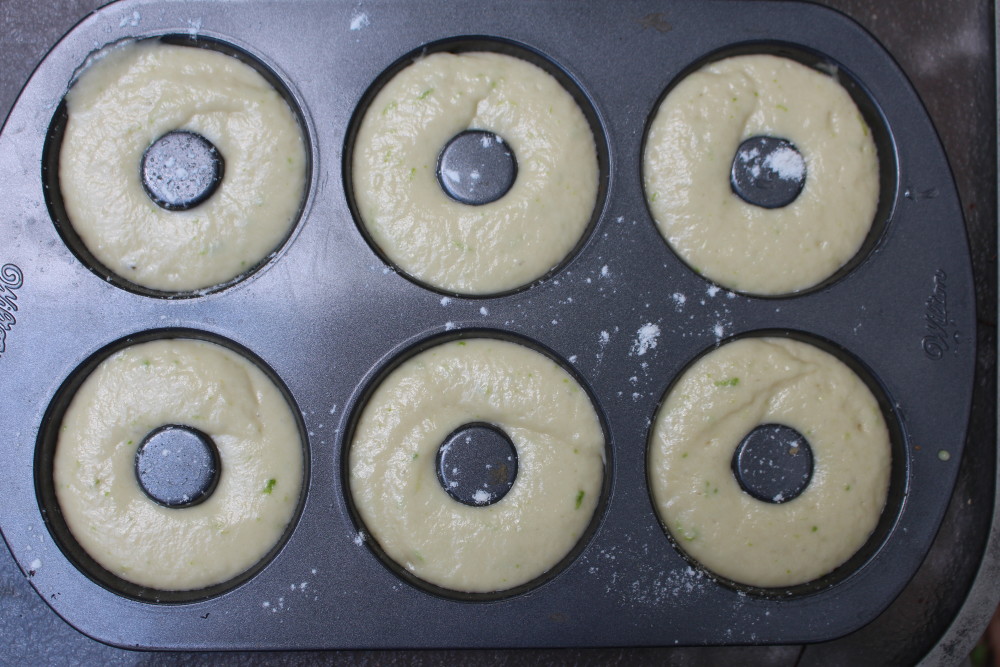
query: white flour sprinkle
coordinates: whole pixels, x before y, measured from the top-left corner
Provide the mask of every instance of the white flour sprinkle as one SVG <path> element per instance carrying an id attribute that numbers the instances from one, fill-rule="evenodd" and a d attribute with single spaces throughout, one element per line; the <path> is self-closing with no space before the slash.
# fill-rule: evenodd
<path id="1" fill-rule="evenodd" d="M 607 277 L 611 274 L 610 273 L 608 265 L 604 265 L 601 269 L 600 272 L 601 277 Z"/>
<path id="2" fill-rule="evenodd" d="M 770 154 L 766 157 L 763 163 L 764 167 L 774 172 L 783 180 L 800 180 L 804 177 L 806 165 L 802 156 L 795 150 L 789 147 L 782 147 Z"/>
<path id="3" fill-rule="evenodd" d="M 636 339 L 633 344 L 632 353 L 639 356 L 644 355 L 648 350 L 653 349 L 657 346 L 657 339 L 661 332 L 660 327 L 652 323 L 648 323 L 639 328 Z"/>
<path id="4" fill-rule="evenodd" d="M 137 27 L 141 24 L 141 15 L 138 11 L 134 11 L 130 16 L 127 15 L 122 18 L 119 23 L 119 27 L 127 27 L 125 26 Z"/>
<path id="5" fill-rule="evenodd" d="M 366 536 L 364 531 L 358 531 L 354 537 L 353 536 L 353 541 L 356 546 L 362 546 L 366 540 Z"/>
<path id="6" fill-rule="evenodd" d="M 679 293 L 674 293 L 671 297 L 675 304 L 678 308 L 684 305 L 686 301 L 686 297 L 684 294 L 677 292 Z"/>
<path id="7" fill-rule="evenodd" d="M 449 331 L 455 329 L 456 327 L 455 323 L 450 321 L 449 321 L 445 323 L 445 331 Z"/>
<path id="8" fill-rule="evenodd" d="M 489 314 L 489 310 L 484 306 L 479 309 L 480 314 L 483 316 L 488 316 Z"/>
<path id="9" fill-rule="evenodd" d="M 709 297 L 715 297 L 720 290 L 719 286 L 714 285 L 710 285 L 707 289 L 707 293 Z"/>
<path id="10" fill-rule="evenodd" d="M 446 296 L 445 296 L 440 299 L 440 305 L 443 306 L 447 306 L 451 303 L 452 299 Z"/>
<path id="11" fill-rule="evenodd" d="M 477 489 L 472 498 L 474 502 L 481 505 L 487 503 L 491 497 L 490 493 L 482 489 Z"/>
<path id="12" fill-rule="evenodd" d="M 352 17 L 350 25 L 350 31 L 358 31 L 370 25 L 370 20 L 366 13 L 361 13 Z"/>
<path id="13" fill-rule="evenodd" d="M 610 336 L 609 332 L 602 330 L 599 335 L 599 343 L 602 347 L 607 345 L 610 340 Z"/>

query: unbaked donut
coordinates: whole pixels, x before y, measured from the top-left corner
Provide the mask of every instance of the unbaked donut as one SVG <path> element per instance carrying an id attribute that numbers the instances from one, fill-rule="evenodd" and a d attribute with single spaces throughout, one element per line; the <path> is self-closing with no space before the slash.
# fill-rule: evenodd
<path id="1" fill-rule="evenodd" d="M 742 338 L 707 353 L 686 370 L 670 390 L 656 417 L 650 440 L 649 477 L 653 498 L 659 517 L 676 542 L 689 556 L 716 574 L 736 582 L 761 587 L 786 587 L 814 580 L 842 564 L 863 545 L 876 526 L 886 500 L 891 462 L 889 436 L 879 405 L 864 381 L 835 357 L 811 345 L 786 338 Z M 807 437 L 815 466 L 810 483 L 799 496 L 780 505 L 756 499 L 742 489 L 731 468 L 735 450 L 747 434 L 764 423 L 787 425 Z"/>
<path id="2" fill-rule="evenodd" d="M 304 449 L 295 417 L 282 392 L 255 364 L 217 344 L 187 339 L 170 339 L 132 345 L 108 357 L 84 380 L 64 414 L 54 455 L 53 473 L 59 508 L 75 540 L 98 564 L 124 580 L 159 590 L 193 590 L 222 583 L 246 571 L 262 559 L 282 537 L 298 505 L 303 475 Z M 145 495 L 135 473 L 137 449 L 149 433 L 165 425 L 191 426 L 212 437 L 222 463 L 216 488 L 201 504 L 180 508 L 165 507 Z"/>
<path id="3" fill-rule="evenodd" d="M 380 250 L 403 271 L 418 280 L 445 291 L 467 294 L 497 293 L 532 283 L 562 261 L 581 239 L 592 217 L 598 190 L 598 166 L 595 141 L 588 122 L 571 95 L 548 72 L 519 58 L 490 52 L 437 53 L 418 60 L 395 75 L 377 94 L 364 115 L 354 143 L 352 183 L 361 223 Z M 453 137 L 471 128 L 495 133 L 513 150 L 517 163 L 517 177 L 511 189 L 502 197 L 484 205 L 468 205 L 450 198 L 438 182 L 436 166 L 440 152 Z"/>
<path id="4" fill-rule="evenodd" d="M 93 256 L 111 272 L 139 286 L 167 292 L 194 291 L 224 284 L 248 271 L 277 249 L 289 234 L 303 200 L 307 158 L 301 127 L 283 97 L 252 67 L 216 50 L 165 44 L 150 39 L 114 48 L 85 70 L 66 95 L 67 121 L 59 159 L 59 184 L 66 212 L 73 229 Z M 140 166 L 146 149 L 165 134 L 178 130 L 192 131 L 210 141 L 225 159 L 225 172 L 219 187 L 209 199 L 189 210 L 173 211 L 159 207 L 143 188 Z"/>
<path id="5" fill-rule="evenodd" d="M 421 580 L 459 592 L 490 592 L 506 590 L 531 581 L 558 564 L 578 543 L 591 521 L 601 493 L 604 471 L 604 433 L 587 392 L 554 360 L 519 344 L 492 339 L 468 339 L 439 344 L 409 359 L 381 381 L 361 413 L 349 450 L 349 489 L 365 530 L 389 557 Z M 472 507 L 454 500 L 439 483 L 435 469 L 436 452 L 450 433 L 472 422 L 486 422 L 501 428 L 515 445 L 519 468 L 512 487 L 498 502 Z"/>
<path id="6" fill-rule="evenodd" d="M 747 55 L 718 60 L 683 78 L 663 99 L 648 132 L 644 151 L 643 178 L 648 207 L 662 235 L 678 255 L 698 273 L 726 288 L 746 293 L 773 295 L 802 291 L 830 277 L 858 252 L 873 223 L 879 196 L 878 154 L 868 126 L 847 91 L 833 78 L 789 59 L 765 55 Z M 789 140 L 800 152 L 806 166 L 805 185 L 796 199 L 786 206 L 770 209 L 750 204 L 732 192 L 729 173 L 741 142 L 757 135 Z"/>

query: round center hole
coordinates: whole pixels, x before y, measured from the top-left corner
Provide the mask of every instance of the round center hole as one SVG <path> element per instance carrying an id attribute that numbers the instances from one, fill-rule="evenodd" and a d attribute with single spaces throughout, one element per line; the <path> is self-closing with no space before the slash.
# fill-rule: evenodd
<path id="1" fill-rule="evenodd" d="M 190 209 L 204 202 L 216 191 L 224 175 L 224 159 L 212 143 L 200 135 L 189 131 L 179 130 L 169 132 L 152 143 L 144 152 L 141 163 L 141 181 L 148 196 L 159 206 L 169 211 L 180 211 Z"/>
<path id="2" fill-rule="evenodd" d="M 150 432 L 138 446 L 135 462 L 136 475 L 140 486 L 149 498 L 166 507 L 179 508 L 196 505 L 209 497 L 217 485 L 221 466 L 217 447 L 209 435 L 189 426 L 165 425 Z"/>
<path id="3" fill-rule="evenodd" d="M 733 472 L 742 489 L 759 500 L 779 504 L 796 498 L 807 488 L 813 473 L 813 457 L 810 445 L 804 436 L 793 428 L 778 424 L 766 424 L 757 427 L 747 434 L 736 450 L 732 462 Z"/>
<path id="4" fill-rule="evenodd" d="M 472 506 L 483 506 L 495 503 L 502 499 L 513 486 L 517 473 L 518 463 L 516 449 L 509 436 L 496 426 L 481 421 L 462 425 L 446 438 L 438 450 L 436 467 L 439 482 L 451 497 L 464 504 Z"/>
<path id="5" fill-rule="evenodd" d="M 517 174 L 517 162 L 512 150 L 498 134 L 481 130 L 467 130 L 458 134 L 450 140 L 439 155 L 437 166 L 437 177 L 445 193 L 454 200 L 471 205 L 483 205 L 497 200 L 504 196 L 514 184 Z"/>
<path id="6" fill-rule="evenodd" d="M 750 204 L 769 209 L 784 207 L 792 203 L 802 191 L 806 178 L 806 165 L 803 156 L 791 142 L 785 139 L 766 136 L 755 136 L 743 141 L 735 154 L 731 170 L 731 188 L 737 195 Z"/>

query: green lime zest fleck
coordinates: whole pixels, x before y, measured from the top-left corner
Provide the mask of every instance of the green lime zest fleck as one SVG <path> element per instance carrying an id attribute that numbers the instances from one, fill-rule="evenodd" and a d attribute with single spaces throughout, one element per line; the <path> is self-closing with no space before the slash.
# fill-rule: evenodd
<path id="1" fill-rule="evenodd" d="M 788 112 L 789 110 L 786 106 L 781 104 L 777 104 L 776 107 L 778 109 L 783 111 Z"/>
<path id="2" fill-rule="evenodd" d="M 426 90 L 422 93 L 421 93 L 417 99 L 422 100 L 426 99 L 429 95 L 433 93 L 435 89 L 433 87 Z"/>
<path id="3" fill-rule="evenodd" d="M 946 450 L 942 449 L 943 450 L 939 450 L 938 455 L 939 460 L 943 462 L 949 461 L 951 457 L 950 453 Z"/>
<path id="4" fill-rule="evenodd" d="M 273 489 L 276 484 L 276 479 L 272 478 L 266 481 L 266 483 L 262 491 L 263 495 L 264 494 L 270 495 L 272 493 Z"/>
<path id="5" fill-rule="evenodd" d="M 728 386 L 730 387 L 734 387 L 738 385 L 740 381 L 738 377 L 734 377 L 724 380 L 715 381 L 714 385 L 718 387 L 724 387 Z"/>
<path id="6" fill-rule="evenodd" d="M 417 460 L 419 456 L 419 453 L 415 452 L 412 455 L 412 459 L 410 460 Z"/>
<path id="7" fill-rule="evenodd" d="M 457 344 L 459 346 L 466 346 L 468 342 L 464 341 L 458 341 Z"/>
<path id="8" fill-rule="evenodd" d="M 817 532 L 818 530 L 818 526 L 814 525 L 811 528 L 811 532 Z"/>
<path id="9" fill-rule="evenodd" d="M 852 485 L 848 484 L 844 486 L 846 492 L 851 490 L 851 486 Z"/>
<path id="10" fill-rule="evenodd" d="M 585 493 L 583 490 L 579 490 L 576 496 L 575 501 L 575 508 L 580 510 Z"/>
<path id="11" fill-rule="evenodd" d="M 687 541 L 692 541 L 698 537 L 698 531 L 693 528 L 689 531 L 685 529 L 682 525 L 678 524 L 677 529 L 678 532 L 683 539 Z"/>

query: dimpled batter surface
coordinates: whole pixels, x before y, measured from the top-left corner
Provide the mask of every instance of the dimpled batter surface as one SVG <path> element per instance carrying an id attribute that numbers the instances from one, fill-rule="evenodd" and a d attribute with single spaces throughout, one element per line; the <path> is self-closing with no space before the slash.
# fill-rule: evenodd
<path id="1" fill-rule="evenodd" d="M 221 583 L 249 569 L 266 555 L 282 536 L 298 504 L 303 474 L 304 449 L 292 410 L 275 384 L 255 364 L 216 344 L 192 340 L 163 340 L 131 346 L 104 360 L 80 386 L 64 416 L 54 458 L 53 474 L 59 506 L 74 537 L 90 556 L 111 573 L 137 584 L 163 590 L 190 590 Z M 147 497 L 136 480 L 135 463 L 137 447 L 151 430 L 167 424 L 195 427 L 213 438 L 221 458 L 221 470 L 217 488 L 203 503 L 184 508 L 166 508 Z"/>
<path id="2" fill-rule="evenodd" d="M 446 291 L 474 294 L 498 293 L 532 283 L 562 261 L 580 240 L 591 218 L 597 197 L 598 167 L 595 143 L 589 124 L 571 95 L 550 75 L 533 65 L 512 56 L 481 52 L 457 54 L 439 53 L 420 59 L 393 77 L 379 92 L 367 110 L 356 139 L 353 162 L 353 188 L 360 216 L 373 241 L 394 263 L 414 278 Z M 470 206 L 451 199 L 438 183 L 436 167 L 439 153 L 454 136 L 471 128 L 497 133 L 513 150 L 519 170 L 514 184 L 504 197 L 483 206 Z"/>
<path id="3" fill-rule="evenodd" d="M 712 571 L 735 582 L 764 587 L 790 586 L 816 579 L 842 564 L 864 544 L 876 525 L 886 500 L 891 460 L 888 432 L 878 403 L 863 381 L 841 361 L 811 345 L 785 338 L 748 338 L 726 344 L 697 360 L 672 387 L 657 416 L 650 443 L 649 476 L 656 508 L 662 521 L 683 551 Z M 730 467 L 736 447 L 755 426 L 771 423 L 787 425 L 805 435 L 814 456 L 814 475 L 802 495 L 781 504 L 759 501 L 742 490 Z"/>
<path id="4" fill-rule="evenodd" d="M 59 179 L 66 211 L 76 233 L 96 259 L 114 273 L 140 286 L 163 291 L 191 291 L 223 284 L 255 266 L 278 247 L 292 226 L 304 196 L 307 155 L 300 127 L 284 99 L 256 70 L 234 58 L 210 49 L 185 47 L 145 41 L 112 49 L 85 71 L 66 96 L 68 119 L 61 149 Z M 201 135 L 213 143 L 225 159 L 225 174 L 217 191 L 205 203 L 185 211 L 166 211 L 153 202 L 142 188 L 140 169 L 143 153 L 156 139 L 173 130 L 187 130 Z"/>
<path id="5" fill-rule="evenodd" d="M 847 91 L 829 76 L 788 59 L 763 55 L 733 57 L 712 63 L 682 79 L 663 100 L 650 127 L 645 147 L 643 171 L 645 192 L 653 218 L 671 247 L 698 273 L 732 290 L 767 295 L 790 293 L 806 289 L 830 277 L 858 252 L 872 225 L 879 197 L 878 155 L 869 129 Z M 806 162 L 806 182 L 798 198 L 784 208 L 768 209 L 749 204 L 732 192 L 729 170 L 742 141 L 760 134 L 792 141 Z"/>
<path id="6" fill-rule="evenodd" d="M 604 434 L 590 397 L 563 368 L 544 355 L 517 344 L 490 339 L 452 341 L 428 349 L 404 363 L 381 382 L 364 408 L 350 447 L 350 491 L 365 528 L 390 558 L 423 580 L 455 591 L 488 592 L 508 589 L 530 581 L 552 568 L 575 546 L 590 523 L 601 493 L 604 470 Z M 492 505 L 469 507 L 450 498 L 437 479 L 435 464 L 438 449 L 450 433 L 470 422 L 488 422 L 501 428 L 512 440 L 518 455 L 518 474 L 508 494 Z"/>

